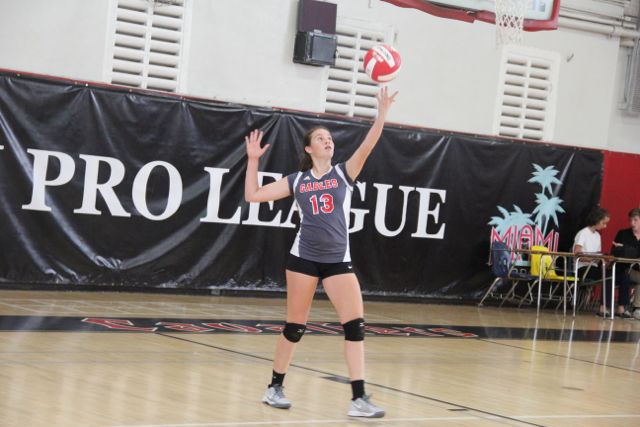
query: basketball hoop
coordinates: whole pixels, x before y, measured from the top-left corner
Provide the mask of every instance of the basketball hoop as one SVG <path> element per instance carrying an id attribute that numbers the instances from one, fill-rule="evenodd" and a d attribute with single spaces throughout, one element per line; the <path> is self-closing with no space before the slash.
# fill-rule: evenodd
<path id="1" fill-rule="evenodd" d="M 529 5 L 530 0 L 495 0 L 495 14 L 496 36 L 496 42 L 498 46 L 509 44 L 520 44 L 522 40 L 524 20 L 525 13 Z"/>

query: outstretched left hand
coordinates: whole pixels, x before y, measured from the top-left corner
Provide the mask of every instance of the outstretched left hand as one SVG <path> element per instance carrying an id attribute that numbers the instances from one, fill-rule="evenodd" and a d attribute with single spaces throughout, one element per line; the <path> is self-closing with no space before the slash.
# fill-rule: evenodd
<path id="1" fill-rule="evenodd" d="M 386 115 L 391 106 L 391 104 L 395 102 L 395 98 L 399 92 L 397 90 L 391 95 L 388 94 L 388 87 L 383 87 L 376 96 L 378 103 L 378 116 L 382 116 L 383 119 Z"/>

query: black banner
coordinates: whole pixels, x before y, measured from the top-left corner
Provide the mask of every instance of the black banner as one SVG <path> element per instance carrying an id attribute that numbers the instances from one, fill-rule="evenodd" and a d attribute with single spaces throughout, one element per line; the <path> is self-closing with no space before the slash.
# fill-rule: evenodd
<path id="1" fill-rule="evenodd" d="M 268 204 L 248 204 L 242 199 L 246 160 L 244 137 L 251 129 L 261 128 L 270 147 L 260 164 L 263 184 L 296 171 L 304 131 L 319 123 L 330 128 L 336 145 L 334 161 L 345 161 L 366 135 L 371 122 L 199 101 L 0 73 L 0 282 L 7 283 L 65 284 L 197 289 L 284 290 L 284 264 L 295 235 L 298 216 L 291 199 Z M 568 249 L 585 211 L 599 201 L 602 158 L 601 152 L 537 143 L 526 143 L 388 125 L 358 180 L 353 194 L 351 224 L 351 252 L 364 294 L 459 298 L 476 296 L 490 284 L 490 271 L 486 264 L 490 238 L 513 241 L 545 242 L 556 248 Z"/>

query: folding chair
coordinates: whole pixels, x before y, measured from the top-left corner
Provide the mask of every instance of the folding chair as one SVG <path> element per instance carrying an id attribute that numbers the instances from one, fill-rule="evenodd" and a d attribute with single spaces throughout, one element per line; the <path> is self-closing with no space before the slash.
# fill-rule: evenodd
<path id="1" fill-rule="evenodd" d="M 531 296 L 536 285 L 538 286 L 537 305 L 537 312 L 539 313 L 543 294 L 542 288 L 545 283 L 549 284 L 549 289 L 548 294 L 545 298 L 545 307 L 549 302 L 554 301 L 558 302 L 555 309 L 558 309 L 563 302 L 566 301 L 567 295 L 570 293 L 568 284 L 575 281 L 575 277 L 559 275 L 556 271 L 555 261 L 552 255 L 542 253 L 549 252 L 549 248 L 542 246 L 533 246 L 531 249 L 531 275 L 535 276 L 536 280 L 529 288 L 529 295 Z M 563 296 L 556 296 L 556 293 L 562 283 Z M 569 266 L 565 265 L 567 272 Z M 565 315 L 566 313 L 566 304 L 565 306 Z M 565 263 L 569 262 L 565 259 Z"/>
<path id="2" fill-rule="evenodd" d="M 601 268 L 598 266 L 596 267 L 589 265 L 582 275 L 582 276 L 578 278 L 578 284 L 577 289 L 578 295 L 576 299 L 577 303 L 576 310 L 587 310 L 596 309 L 599 305 L 599 300 L 595 291 L 595 288 L 603 284 L 603 279 L 591 279 L 587 277 L 591 268 Z M 609 278 L 605 278 L 605 280 L 609 280 Z M 573 297 L 572 293 L 570 297 Z"/>
<path id="3" fill-rule="evenodd" d="M 514 296 L 516 286 L 522 281 L 530 281 L 535 279 L 528 272 L 528 267 L 513 262 L 514 252 L 503 242 L 496 241 L 492 243 L 490 254 L 490 262 L 495 279 L 485 293 L 478 305 L 482 306 L 486 298 L 490 296 L 493 298 L 502 300 L 500 306 L 507 300 Z M 510 281 L 512 285 L 506 295 L 496 295 L 494 292 L 503 280 Z"/>
<path id="4" fill-rule="evenodd" d="M 588 277 L 589 273 L 592 268 L 602 269 L 603 265 L 606 261 L 606 256 L 599 254 L 594 254 L 594 257 L 600 265 L 596 265 L 590 264 L 570 289 L 570 296 L 575 302 L 573 309 L 573 315 L 575 316 L 577 310 L 582 309 L 589 309 L 599 307 L 599 301 L 594 290 L 597 286 L 605 286 L 608 281 L 612 280 L 612 276 L 607 276 L 605 272 L 602 273 L 602 278 L 593 279 Z M 574 267 L 577 274 L 578 269 Z M 573 294 L 575 292 L 575 297 Z"/>

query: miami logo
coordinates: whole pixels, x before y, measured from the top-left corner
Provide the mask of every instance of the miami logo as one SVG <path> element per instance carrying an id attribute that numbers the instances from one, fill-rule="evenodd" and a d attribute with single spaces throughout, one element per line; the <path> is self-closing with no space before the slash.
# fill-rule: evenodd
<path id="1" fill-rule="evenodd" d="M 488 224 L 492 226 L 491 233 L 491 242 L 500 241 L 515 249 L 529 248 L 535 245 L 547 246 L 552 251 L 558 250 L 559 233 L 552 228 L 558 226 L 558 214 L 566 212 L 561 205 L 563 200 L 556 196 L 563 182 L 555 176 L 560 172 L 552 166 L 544 168 L 537 164 L 533 163 L 534 172 L 528 182 L 540 184 L 541 192 L 535 194 L 535 207 L 531 213 L 526 213 L 517 205 L 513 204 L 513 211 L 509 211 L 501 206 L 496 206 L 502 216 L 493 216 Z"/>

